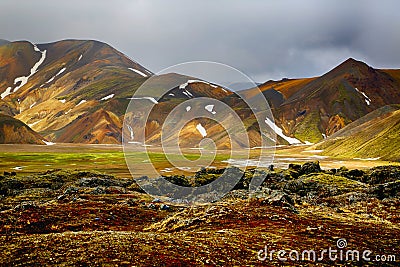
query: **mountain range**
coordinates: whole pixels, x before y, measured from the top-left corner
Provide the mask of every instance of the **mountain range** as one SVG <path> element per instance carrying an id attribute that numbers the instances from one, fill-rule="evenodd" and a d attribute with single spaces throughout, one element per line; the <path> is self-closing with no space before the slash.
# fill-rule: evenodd
<path id="1" fill-rule="evenodd" d="M 126 109 L 134 93 L 153 73 L 135 61 L 108 45 L 97 41 L 67 40 L 45 44 L 33 44 L 27 41 L 11 42 L 0 40 L 0 113 L 8 116 L 8 124 L 23 125 L 31 137 L 35 135 L 36 143 L 51 142 L 94 143 L 122 143 L 122 126 Z M 374 115 L 386 110 L 392 110 L 386 115 L 385 124 L 396 125 L 397 111 L 393 111 L 400 102 L 400 70 L 376 69 L 360 61 L 350 58 L 345 61 L 322 76 L 302 79 L 283 79 L 279 81 L 268 81 L 255 88 L 243 89 L 240 94 L 251 100 L 264 97 L 268 100 L 275 121 L 265 121 L 275 131 L 277 144 L 316 143 L 322 141 L 327 150 L 338 142 L 331 141 L 340 139 L 344 147 L 345 139 L 360 133 L 360 130 L 382 121 Z M 171 89 L 169 93 L 157 100 L 150 97 L 151 93 L 141 96 L 144 101 L 151 101 L 156 104 L 145 126 L 146 143 L 155 144 L 160 142 L 161 128 L 170 111 L 178 105 L 188 99 L 203 96 L 217 99 L 232 107 L 243 121 L 250 140 L 250 146 L 258 146 L 262 137 L 259 126 L 243 101 L 231 89 L 182 75 L 171 73 L 162 76 L 164 82 L 169 80 L 180 81 L 182 85 Z M 197 127 L 200 123 L 209 137 L 213 139 L 219 148 L 228 148 L 227 135 L 220 126 L 211 120 L 196 119 L 182 127 L 180 145 L 194 147 L 205 135 Z M 32 138 L 12 138 L 17 143 L 32 142 Z M 126 135 L 137 136 L 140 132 L 132 126 L 132 132 Z M 3 131 L 1 140 L 12 140 L 5 137 L 10 134 Z M 381 134 L 382 138 L 391 133 L 388 131 Z M 242 140 L 234 140 L 239 145 L 243 145 Z M 370 137 L 377 133 L 371 130 Z M 382 130 L 383 125 L 377 127 Z"/>

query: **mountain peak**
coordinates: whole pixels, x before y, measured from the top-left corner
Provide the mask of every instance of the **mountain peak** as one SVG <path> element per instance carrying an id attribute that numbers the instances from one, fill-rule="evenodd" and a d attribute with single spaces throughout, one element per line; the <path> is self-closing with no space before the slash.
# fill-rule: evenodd
<path id="1" fill-rule="evenodd" d="M 351 57 L 349 58 L 343 62 L 345 63 L 346 62 L 353 63 L 362 62 L 360 61 L 359 61 Z"/>
<path id="2" fill-rule="evenodd" d="M 345 67 L 346 68 L 359 67 L 363 67 L 368 66 L 367 64 L 363 62 L 350 57 L 339 65 L 338 64 L 337 68 L 341 68 Z"/>
<path id="3" fill-rule="evenodd" d="M 349 58 L 322 76 L 320 77 L 323 77 L 331 79 L 331 78 L 339 75 L 339 76 L 343 75 L 347 73 L 352 73 L 356 70 L 363 71 L 367 70 L 372 67 L 361 61 L 357 60 L 353 58 Z"/>

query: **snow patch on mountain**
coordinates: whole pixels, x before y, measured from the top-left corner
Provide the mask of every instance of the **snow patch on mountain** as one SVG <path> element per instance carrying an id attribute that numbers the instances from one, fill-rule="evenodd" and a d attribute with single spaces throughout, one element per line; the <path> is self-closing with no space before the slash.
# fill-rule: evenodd
<path id="1" fill-rule="evenodd" d="M 56 77 L 63 73 L 66 69 L 65 67 L 63 68 L 51 78 L 47 81 L 44 83 L 49 83 L 53 81 Z"/>
<path id="2" fill-rule="evenodd" d="M 31 128 L 37 124 L 41 121 L 43 120 L 41 119 L 33 123 L 27 125 L 30 127 Z"/>
<path id="3" fill-rule="evenodd" d="M 188 91 L 189 90 L 184 89 L 183 94 L 184 94 L 189 98 L 193 97 L 193 94 Z"/>
<path id="4" fill-rule="evenodd" d="M 61 69 L 56 75 L 57 76 L 63 73 L 66 69 L 65 67 Z"/>
<path id="5" fill-rule="evenodd" d="M 142 99 L 151 101 L 152 102 L 155 104 L 158 104 L 159 103 L 155 98 L 151 97 L 133 97 L 131 98 L 127 98 L 129 99 L 138 100 L 142 100 Z"/>
<path id="6" fill-rule="evenodd" d="M 37 102 L 35 102 L 31 104 L 29 108 L 30 109 L 34 106 L 35 106 Z"/>
<path id="7" fill-rule="evenodd" d="M 180 89 L 185 91 L 181 92 L 189 98 L 193 97 L 193 94 L 189 92 L 186 88 L 189 84 L 194 83 L 201 83 L 206 84 L 214 88 L 215 88 L 219 87 L 215 85 L 201 80 L 188 80 L 187 82 L 180 85 L 179 88 Z"/>
<path id="8" fill-rule="evenodd" d="M 127 125 L 127 127 L 130 133 L 130 139 L 133 140 L 134 140 L 134 133 L 132 127 L 129 125 Z"/>
<path id="9" fill-rule="evenodd" d="M 180 85 L 179 88 L 181 89 L 185 89 L 187 85 L 188 86 L 191 83 L 203 83 L 209 85 L 214 88 L 217 88 L 217 86 L 201 80 L 189 80 L 185 83 Z"/>
<path id="10" fill-rule="evenodd" d="M 2 99 L 11 94 L 12 87 L 8 87 L 0 96 L 1 96 L 1 100 Z"/>
<path id="11" fill-rule="evenodd" d="M 75 106 L 78 106 L 88 101 L 86 100 L 82 100 Z"/>
<path id="12" fill-rule="evenodd" d="M 216 114 L 216 111 L 213 110 L 214 106 L 215 105 L 209 104 L 211 105 L 207 105 L 206 104 L 205 109 L 214 115 Z"/>
<path id="13" fill-rule="evenodd" d="M 114 94 L 110 94 L 110 95 L 104 97 L 100 99 L 101 101 L 106 100 L 108 100 L 114 97 Z"/>
<path id="14" fill-rule="evenodd" d="M 148 75 L 136 69 L 132 68 L 127 68 L 130 70 L 135 72 L 140 75 L 144 77 L 148 77 Z"/>
<path id="15" fill-rule="evenodd" d="M 47 145 L 49 146 L 54 145 L 57 143 L 50 142 L 43 140 L 41 141 L 43 142 Z"/>
<path id="16" fill-rule="evenodd" d="M 206 129 L 199 123 L 200 124 L 197 124 L 196 128 L 204 138 L 205 136 L 206 138 L 207 134 Z"/>
<path id="17" fill-rule="evenodd" d="M 288 143 L 292 145 L 293 144 L 301 144 L 301 143 L 298 139 L 286 136 L 287 135 L 283 134 L 283 130 L 277 126 L 274 122 L 267 117 L 265 121 L 268 126 L 278 135 L 288 142 Z"/>
<path id="18" fill-rule="evenodd" d="M 41 57 L 38 62 L 36 62 L 32 68 L 31 67 L 30 73 L 28 76 L 24 76 L 18 77 L 14 79 L 14 85 L 20 84 L 14 88 L 13 92 L 15 92 L 26 84 L 31 76 L 33 76 L 38 70 L 39 66 L 43 63 L 46 58 L 46 50 L 42 51 L 39 49 L 38 49 L 36 45 L 33 45 L 34 50 L 41 53 Z"/>
<path id="19" fill-rule="evenodd" d="M 50 83 L 54 80 L 56 76 L 51 77 L 48 81 L 44 82 L 46 83 Z M 44 85 L 40 86 L 43 87 L 43 86 Z"/>
<path id="20" fill-rule="evenodd" d="M 366 103 L 368 106 L 370 105 L 372 101 L 371 100 L 365 93 L 361 91 L 357 88 L 355 88 L 356 91 L 364 96 L 364 99 Z"/>

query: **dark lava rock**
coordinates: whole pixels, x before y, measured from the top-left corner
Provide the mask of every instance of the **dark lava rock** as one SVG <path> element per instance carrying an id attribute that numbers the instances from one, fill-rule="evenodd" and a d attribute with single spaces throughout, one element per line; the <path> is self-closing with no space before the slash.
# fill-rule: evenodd
<path id="1" fill-rule="evenodd" d="M 179 186 L 190 187 L 191 185 L 189 179 L 183 175 L 173 175 L 169 176 L 164 176 L 165 179 L 170 182 L 174 184 Z M 198 176 L 199 178 L 200 176 L 200 175 Z M 197 175 L 197 173 L 195 174 Z"/>
<path id="2" fill-rule="evenodd" d="M 398 181 L 386 183 L 384 184 L 380 184 L 369 189 L 369 193 L 370 193 L 374 195 L 379 199 L 381 200 L 386 198 L 395 197 L 400 197 L 400 180 L 396 180 Z"/>
<path id="3" fill-rule="evenodd" d="M 128 206 L 133 207 L 137 206 L 139 205 L 139 201 L 136 199 L 127 199 L 126 202 Z"/>
<path id="4" fill-rule="evenodd" d="M 300 180 L 293 180 L 295 181 L 291 181 L 286 184 L 283 189 L 292 193 L 298 193 L 303 190 L 305 190 L 305 184 Z"/>
<path id="5" fill-rule="evenodd" d="M 362 182 L 367 183 L 372 185 L 388 183 L 389 182 L 393 182 L 399 180 L 400 180 L 400 166 L 378 166 L 380 167 L 375 167 L 370 169 L 364 177 L 363 176 Z"/>
<path id="6" fill-rule="evenodd" d="M 90 192 L 90 194 L 95 195 L 102 195 L 107 193 L 105 189 L 99 186 L 97 187 L 93 190 Z"/>
<path id="7" fill-rule="evenodd" d="M 5 179 L 1 180 L 0 185 L 0 195 L 9 195 L 11 194 L 13 190 L 21 190 L 24 188 L 24 184 L 20 181 L 18 179 L 10 178 L 9 179 Z"/>
<path id="8" fill-rule="evenodd" d="M 343 193 L 334 184 L 330 185 L 331 184 L 322 183 L 317 180 L 312 179 L 313 174 L 311 174 L 306 176 L 302 176 L 298 179 L 291 181 L 287 182 L 283 187 L 283 191 L 286 192 L 299 195 L 301 197 L 305 197 L 313 199 L 323 197 L 329 197 L 337 195 Z"/>
<path id="9" fill-rule="evenodd" d="M 286 184 L 287 181 L 292 180 L 293 180 L 293 175 L 294 175 L 292 170 L 285 170 L 285 171 L 278 173 L 274 172 L 270 172 L 265 175 L 265 178 L 262 184 L 263 187 L 267 187 L 271 189 L 282 189 L 284 184 Z M 296 176 L 297 178 L 298 174 L 296 171 Z"/>
<path id="10" fill-rule="evenodd" d="M 165 204 L 161 204 L 160 206 L 160 210 L 168 210 L 171 208 L 169 206 Z"/>
<path id="11" fill-rule="evenodd" d="M 244 200 L 249 198 L 249 191 L 245 189 L 240 189 L 238 190 L 233 190 L 227 193 L 222 199 L 223 200 L 236 199 L 240 199 Z"/>
<path id="12" fill-rule="evenodd" d="M 91 187 L 106 186 L 104 187 L 115 186 L 126 187 L 132 184 L 134 180 L 123 179 L 125 180 L 120 179 L 104 178 L 95 177 L 92 177 L 88 178 L 82 178 L 78 181 L 78 185 L 80 186 L 87 187 Z"/>
<path id="13" fill-rule="evenodd" d="M 321 167 L 320 169 L 319 161 L 314 161 L 316 162 L 307 162 L 301 166 L 300 170 L 298 171 L 300 175 L 308 174 L 313 173 L 317 173 L 321 172 Z"/>
<path id="14" fill-rule="evenodd" d="M 279 190 L 272 190 L 268 188 L 263 188 L 253 193 L 252 197 L 254 197 L 261 200 L 263 202 L 261 203 L 266 203 L 271 205 L 280 206 L 294 205 L 294 202 L 290 196 L 284 192 L 283 192 Z"/>
<path id="15" fill-rule="evenodd" d="M 65 189 L 64 194 L 64 195 L 68 195 L 75 194 L 79 192 L 79 188 L 75 187 L 69 187 Z"/>
<path id="16" fill-rule="evenodd" d="M 288 167 L 288 169 L 289 169 L 293 170 L 298 171 L 300 170 L 302 166 L 299 164 L 290 163 Z"/>
<path id="17" fill-rule="evenodd" d="M 35 202 L 29 201 L 26 201 L 22 202 L 13 209 L 19 211 L 21 210 L 34 209 L 38 207 L 38 206 Z"/>
<path id="18" fill-rule="evenodd" d="M 152 201 L 152 203 L 161 203 L 162 201 L 158 198 L 154 198 Z"/>
<path id="19" fill-rule="evenodd" d="M 333 169 L 335 170 L 333 174 L 334 174 L 345 177 L 349 179 L 355 180 L 358 181 L 366 183 L 365 182 L 365 177 L 366 173 L 362 170 L 355 169 L 351 170 L 345 169 L 346 168 L 342 168 L 338 169 Z M 329 171 L 329 173 L 332 173 L 332 171 Z"/>

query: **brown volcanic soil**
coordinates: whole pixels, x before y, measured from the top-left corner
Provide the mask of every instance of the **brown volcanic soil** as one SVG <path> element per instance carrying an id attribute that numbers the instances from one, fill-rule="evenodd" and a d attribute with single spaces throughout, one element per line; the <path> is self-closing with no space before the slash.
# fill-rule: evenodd
<path id="1" fill-rule="evenodd" d="M 69 221 L 54 223 L 55 230 L 43 234 L 19 233 L 0 236 L 3 251 L 2 264 L 25 265 L 41 264 L 46 265 L 83 265 L 98 266 L 102 265 L 133 266 L 152 266 L 159 265 L 174 266 L 207 265 L 211 266 L 277 265 L 277 261 L 260 262 L 257 258 L 257 252 L 267 245 L 272 249 L 290 248 L 298 250 L 334 247 L 338 238 L 347 238 L 350 247 L 358 250 L 370 249 L 377 253 L 398 253 L 400 230 L 397 226 L 376 221 L 364 221 L 361 216 L 353 218 L 349 213 L 339 214 L 332 211 L 316 211 L 312 208 L 304 210 L 298 215 L 278 207 L 273 207 L 254 202 L 241 202 L 212 205 L 213 214 L 209 220 L 199 224 L 189 230 L 184 229 L 172 232 L 154 231 L 143 231 L 143 226 L 149 225 L 149 220 L 159 220 L 161 216 L 154 216 L 154 212 L 136 213 L 132 207 L 125 212 L 123 208 L 113 211 L 120 217 L 119 221 L 102 221 L 82 230 L 59 231 L 57 224 L 67 228 Z M 88 202 L 85 209 L 94 212 L 99 216 L 110 216 L 105 204 L 98 204 L 91 208 Z M 18 217 L 19 224 L 28 224 L 30 212 L 24 212 Z M 47 208 L 46 213 L 37 212 L 42 215 L 57 217 L 62 212 Z M 57 206 L 71 217 L 75 216 L 73 207 Z M 212 216 L 224 212 L 230 213 L 214 219 Z M 289 265 L 304 266 L 304 263 L 291 262 Z M 122 221 L 129 221 L 129 227 L 124 226 Z M 321 265 L 330 266 L 330 262 L 325 262 Z M 312 262 L 305 262 L 311 266 Z"/>
<path id="2" fill-rule="evenodd" d="M 327 174 L 316 173 L 303 176 L 298 180 L 292 176 L 285 183 L 308 180 L 308 185 L 313 185 L 313 180 L 323 187 L 314 187 L 305 198 L 291 194 L 294 204 L 280 193 L 272 197 L 265 192 L 246 200 L 246 190 L 240 189 L 232 192 L 218 203 L 193 207 L 167 205 L 140 192 L 139 188 L 129 179 L 116 179 L 110 176 L 87 172 L 72 172 L 52 171 L 29 177 L 2 176 L 2 194 L 7 183 L 9 189 L 1 200 L 0 223 L 0 247 L 3 255 L 0 259 L 0 265 L 27 266 L 37 265 L 80 266 L 189 266 L 199 265 L 214 266 L 285 265 L 276 258 L 262 262 L 257 259 L 257 253 L 267 245 L 269 249 L 301 250 L 310 249 L 317 251 L 331 247 L 335 249 L 338 238 L 345 238 L 348 243 L 347 249 L 372 250 L 373 254 L 400 255 L 399 201 L 398 194 L 381 198 L 361 190 L 375 188 L 373 183 L 382 182 L 392 183 L 399 170 L 393 167 L 385 169 L 374 168 L 365 178 L 379 176 L 384 180 L 365 180 L 365 184 L 338 177 L 334 185 L 322 185 Z M 276 171 L 264 186 L 280 186 L 277 177 L 286 176 L 288 171 Z M 299 169 L 295 165 L 290 171 L 293 175 L 317 167 L 309 163 Z M 314 266 L 315 262 L 309 261 L 299 262 L 289 261 L 287 266 Z M 345 262 L 335 261 L 336 265 L 365 266 L 366 262 Z M 339 170 L 345 176 L 354 175 L 358 173 Z M 342 194 L 335 192 L 335 188 L 351 192 Z M 333 265 L 326 259 L 319 266 Z M 371 262 L 370 266 L 383 266 L 378 262 Z M 396 262 L 387 262 L 385 266 L 396 266 Z M 386 178 L 375 174 L 387 172 Z M 320 197 L 312 196 L 313 192 L 319 192 Z M 342 188 L 344 180 L 346 186 Z"/>

